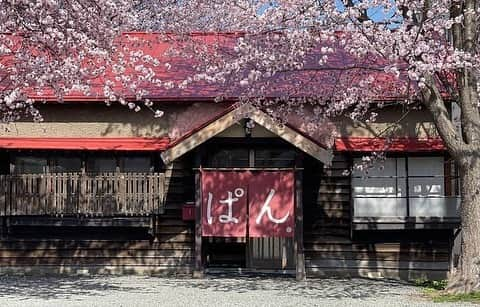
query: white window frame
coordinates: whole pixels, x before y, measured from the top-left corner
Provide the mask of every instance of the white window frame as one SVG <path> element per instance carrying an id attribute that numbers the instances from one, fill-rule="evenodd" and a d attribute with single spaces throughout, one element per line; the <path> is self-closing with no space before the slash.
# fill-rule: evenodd
<path id="1" fill-rule="evenodd" d="M 413 156 L 387 157 L 385 161 L 375 161 L 369 171 L 354 171 L 351 176 L 352 192 L 352 198 L 354 217 L 457 217 L 459 212 L 459 195 L 446 196 L 446 181 L 445 166 L 447 162 L 443 156 Z M 448 179 L 453 179 L 458 186 L 458 177 L 452 178 L 449 174 Z M 361 163 L 361 158 L 354 158 L 354 163 Z M 383 164 L 384 170 L 380 172 L 379 167 Z M 457 194 L 458 188 L 454 187 Z M 415 182 L 421 183 L 415 186 Z M 385 181 L 390 183 L 385 185 Z"/>

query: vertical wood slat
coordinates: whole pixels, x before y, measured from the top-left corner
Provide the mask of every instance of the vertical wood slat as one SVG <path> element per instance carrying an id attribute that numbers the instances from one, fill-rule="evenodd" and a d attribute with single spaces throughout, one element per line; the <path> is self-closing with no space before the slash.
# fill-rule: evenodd
<path id="1" fill-rule="evenodd" d="M 150 212 L 155 213 L 155 209 L 153 200 L 153 196 L 154 190 L 153 191 L 154 180 L 155 180 L 154 176 L 150 174 L 147 178 L 148 178 L 148 194 L 147 192 L 148 200 L 147 199 L 148 207 L 147 205 L 148 212 Z"/>
<path id="2" fill-rule="evenodd" d="M 15 210 L 17 215 L 22 215 L 22 210 L 21 206 L 22 202 L 21 198 L 22 196 L 21 192 L 22 188 L 22 177 L 18 176 L 16 176 L 15 181 L 15 190 L 14 199 L 13 199 L 15 202 Z"/>
<path id="3" fill-rule="evenodd" d="M 17 200 L 18 206 L 17 206 L 20 215 L 25 215 L 27 214 L 26 210 L 26 206 L 25 203 L 28 202 L 27 192 L 26 190 L 28 178 L 28 173 L 27 175 L 23 175 L 19 176 L 19 185 L 17 188 Z"/>
<path id="4" fill-rule="evenodd" d="M 11 194 L 12 196 L 11 190 L 12 186 L 11 188 L 12 182 L 11 177 L 5 176 L 5 183 L 7 196 L 6 194 L 6 215 L 12 215 L 12 207 Z"/>
<path id="5" fill-rule="evenodd" d="M 59 215 L 62 210 L 61 208 L 60 195 L 61 188 L 59 187 L 61 186 L 60 183 L 61 179 L 59 174 L 54 174 L 54 191 L 53 189 L 54 197 L 54 213 L 55 215 Z"/>
<path id="6" fill-rule="evenodd" d="M 0 175 L 0 216 L 3 216 L 7 215 L 7 209 L 6 192 L 5 181 L 5 177 L 4 175 Z"/>
<path id="7" fill-rule="evenodd" d="M 24 180 L 25 186 L 24 196 L 26 198 L 23 203 L 23 209 L 25 214 L 29 214 L 31 213 L 29 212 L 34 210 L 33 206 L 34 198 L 34 185 L 32 181 L 33 181 L 34 177 L 31 175 L 27 175 Z"/>
<path id="8" fill-rule="evenodd" d="M 116 193 L 115 184 L 114 184 L 117 179 L 117 175 L 110 174 L 108 182 L 109 182 L 109 188 L 110 192 L 109 197 L 109 209 L 111 213 L 112 214 L 116 214 L 120 211 L 118 211 L 117 203 L 115 197 Z"/>
<path id="9" fill-rule="evenodd" d="M 52 213 L 53 199 L 53 195 L 52 190 L 53 192 L 53 176 L 50 174 L 46 175 L 46 183 L 45 200 L 45 214 L 50 214 Z"/>
<path id="10" fill-rule="evenodd" d="M 27 200 L 24 202 L 25 214 L 32 214 L 29 212 L 35 212 L 35 186 L 34 179 L 36 182 L 36 177 L 31 176 L 33 175 L 29 175 L 26 179 L 26 195 L 28 195 Z"/>
<path id="11" fill-rule="evenodd" d="M 126 203 L 125 210 L 125 214 L 130 214 L 131 210 L 131 197 L 130 199 L 131 191 L 132 187 L 131 186 L 130 174 L 126 173 L 128 174 L 125 174 L 125 205 Z"/>
<path id="12" fill-rule="evenodd" d="M 157 214 L 162 214 L 164 211 L 166 199 L 166 178 L 164 174 L 157 174 L 159 184 L 156 186 L 160 189 L 158 189 L 158 193 L 155 193 L 154 196 L 157 200 L 156 199 L 157 210 Z"/>
<path id="13" fill-rule="evenodd" d="M 2 179 L 3 183 L 2 183 L 5 202 L 4 207 L 4 212 L 5 216 L 7 216 L 11 214 L 10 209 L 10 182 L 7 177 L 8 176 L 2 175 Z"/>
<path id="14" fill-rule="evenodd" d="M 303 280 L 306 278 L 305 263 L 304 247 L 303 236 L 304 231 L 303 228 L 303 192 L 302 188 L 303 186 L 303 175 L 302 171 L 296 171 L 295 178 L 295 236 L 294 249 L 296 253 L 296 280 Z"/>
<path id="15" fill-rule="evenodd" d="M 137 211 L 138 193 L 138 181 L 134 179 L 136 178 L 135 174 L 132 173 L 131 176 L 132 189 L 131 193 L 132 191 L 131 197 L 132 195 L 132 205 L 130 214 L 132 214 Z"/>
<path id="16" fill-rule="evenodd" d="M 12 200 L 14 203 L 14 210 L 16 215 L 20 215 L 22 214 L 21 205 L 21 192 L 20 194 L 22 182 L 21 181 L 22 178 L 20 176 L 16 176 L 14 179 L 14 191 L 13 195 Z"/>
<path id="17" fill-rule="evenodd" d="M 43 173 L 40 177 L 39 181 L 38 192 L 38 210 L 43 213 L 45 210 L 46 182 L 46 177 Z"/>
<path id="18" fill-rule="evenodd" d="M 197 278 L 202 278 L 204 273 L 202 254 L 202 237 L 201 214 L 202 216 L 201 207 L 202 198 L 201 185 L 201 177 L 200 172 L 197 171 L 195 174 L 195 185 L 196 189 L 195 194 L 195 246 L 194 253 L 195 251 L 194 265 L 194 269 L 193 276 Z"/>
<path id="19" fill-rule="evenodd" d="M 142 185 L 141 180 L 138 176 L 134 175 L 135 176 L 137 180 L 134 180 L 135 187 L 135 191 L 134 195 L 135 199 L 135 203 L 134 201 L 135 207 L 134 212 L 138 212 L 142 210 L 139 209 L 139 204 L 141 197 L 142 189 Z"/>
<path id="20" fill-rule="evenodd" d="M 78 210 L 78 174 L 73 173 L 72 175 L 71 173 L 70 190 L 71 190 L 69 202 L 70 204 L 70 210 L 69 210 L 71 214 L 75 214 Z"/>
<path id="21" fill-rule="evenodd" d="M 56 178 L 55 174 L 51 174 L 50 190 L 48 191 L 50 204 L 49 205 L 49 210 L 48 214 L 53 215 L 56 213 Z"/>
<path id="22" fill-rule="evenodd" d="M 62 195 L 61 199 L 62 203 L 62 212 L 67 213 L 69 213 L 69 209 L 67 199 L 68 201 L 67 182 L 68 178 L 69 178 L 68 174 L 64 173 L 63 173 L 61 177 L 62 179 Z"/>
<path id="23" fill-rule="evenodd" d="M 18 184 L 17 183 L 17 176 L 14 176 L 10 179 L 12 179 L 11 186 L 11 207 L 12 215 L 18 215 L 17 204 L 16 200 L 17 202 L 16 192 Z"/>
<path id="24" fill-rule="evenodd" d="M 24 178 L 21 176 L 17 176 L 16 181 L 16 188 L 15 199 L 17 214 L 19 215 L 23 215 L 24 213 L 23 208 L 24 198 L 23 200 L 24 192 L 23 194 L 24 186 Z"/>
<path id="25" fill-rule="evenodd" d="M 1 177 L 2 185 L 1 183 L 2 189 L 2 203 L 1 207 L 3 208 L 3 215 L 6 216 L 10 214 L 9 205 L 9 190 L 10 188 L 8 179 L 7 181 L 7 176 L 3 175 L 0 176 Z"/>
<path id="26" fill-rule="evenodd" d="M 27 215 L 27 208 L 26 203 L 30 201 L 29 197 L 28 188 L 28 182 L 29 176 L 28 174 L 26 175 L 22 175 L 19 177 L 20 181 L 19 191 L 18 195 L 19 199 L 18 198 L 19 203 L 18 207 L 21 214 L 22 215 Z"/>
<path id="27" fill-rule="evenodd" d="M 144 174 L 142 174 L 142 193 L 143 197 L 142 202 L 143 206 L 143 214 L 147 214 L 149 211 L 148 192 L 148 176 Z"/>
<path id="28" fill-rule="evenodd" d="M 145 208 L 146 202 L 146 180 L 146 176 L 138 176 L 139 178 L 139 183 L 140 193 L 139 197 L 142 199 L 137 203 L 141 208 L 142 214 L 145 214 L 146 210 L 146 206 Z"/>
<path id="29" fill-rule="evenodd" d="M 61 179 L 59 174 L 54 174 L 54 190 L 53 192 L 55 197 L 54 198 L 55 207 L 54 212 L 55 215 L 59 215 L 62 210 L 61 208 L 60 195 L 61 188 L 59 187 L 61 186 L 60 183 Z"/>
<path id="30" fill-rule="evenodd" d="M 89 181 L 92 193 L 92 198 L 91 196 L 92 201 L 92 205 L 87 207 L 87 213 L 93 214 L 92 213 L 97 211 L 98 209 L 98 205 L 99 199 L 98 201 L 100 186 L 99 177 L 97 176 L 93 176 L 91 181 L 90 179 Z"/>
<path id="31" fill-rule="evenodd" d="M 103 176 L 97 176 L 97 177 L 99 184 L 98 196 L 97 207 L 95 213 L 96 215 L 100 212 L 104 212 L 104 209 L 105 211 L 107 206 L 106 206 L 105 202 L 108 201 L 108 182 L 107 177 L 108 179 L 108 174 L 107 174 Z"/>
<path id="32" fill-rule="evenodd" d="M 63 174 L 58 174 L 57 177 L 57 185 L 58 191 L 56 192 L 57 198 L 58 207 L 57 210 L 57 214 L 61 215 L 61 214 L 65 212 L 63 193 L 64 193 L 63 186 L 64 181 L 63 178 L 64 177 Z"/>

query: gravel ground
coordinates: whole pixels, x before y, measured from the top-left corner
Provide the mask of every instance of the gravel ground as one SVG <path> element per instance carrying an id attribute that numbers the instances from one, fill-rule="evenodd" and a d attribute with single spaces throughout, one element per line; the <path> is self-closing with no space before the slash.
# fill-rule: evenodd
<path id="1" fill-rule="evenodd" d="M 0 307 L 15 306 L 103 306 L 207 306 L 211 307 L 236 306 L 356 306 L 470 306 L 466 304 L 434 304 L 422 297 L 419 289 L 403 283 L 391 281 L 377 281 L 361 279 L 323 279 L 300 282 L 287 278 L 258 278 L 247 277 L 229 278 L 216 276 L 203 279 L 184 279 L 134 276 L 52 277 L 35 277 L 1 276 L 0 281 Z"/>

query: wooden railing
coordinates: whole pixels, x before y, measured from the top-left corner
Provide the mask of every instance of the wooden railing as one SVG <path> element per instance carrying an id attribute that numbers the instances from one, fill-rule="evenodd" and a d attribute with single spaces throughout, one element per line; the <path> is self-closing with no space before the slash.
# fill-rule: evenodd
<path id="1" fill-rule="evenodd" d="M 102 173 L 98 174 L 72 173 L 51 173 L 47 174 L 34 174 L 0 175 L 0 216 L 34 215 L 67 216 L 77 215 L 98 216 L 124 216 L 158 214 L 162 212 L 165 187 L 165 179 L 164 174 L 158 173 Z"/>

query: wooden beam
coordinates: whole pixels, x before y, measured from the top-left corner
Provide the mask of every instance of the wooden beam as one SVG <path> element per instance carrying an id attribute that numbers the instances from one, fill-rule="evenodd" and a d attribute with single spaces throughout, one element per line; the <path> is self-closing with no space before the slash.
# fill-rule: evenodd
<path id="1" fill-rule="evenodd" d="M 218 134 L 222 132 L 236 123 L 240 120 L 239 114 L 247 111 L 247 105 L 238 108 L 222 116 L 214 121 L 210 123 L 205 127 L 183 140 L 169 149 L 161 153 L 161 157 L 164 163 L 167 164 L 173 161 Z"/>
<path id="2" fill-rule="evenodd" d="M 294 171 L 303 170 L 303 168 L 299 168 L 285 167 L 284 168 L 280 167 L 234 167 L 230 168 L 226 167 L 221 167 L 217 168 L 213 167 L 210 168 L 206 167 L 207 168 L 202 168 L 202 170 L 207 171 L 225 171 L 229 172 L 234 171 Z M 193 170 L 199 170 L 199 168 L 193 168 Z"/>
<path id="3" fill-rule="evenodd" d="M 10 226 L 48 226 L 55 227 L 59 226 L 68 227 L 107 227 L 105 226 L 114 227 L 142 227 L 144 228 L 151 227 L 151 217 L 147 216 L 116 217 L 81 217 L 83 218 L 75 217 L 63 217 L 41 216 L 12 216 L 10 219 Z"/>
<path id="4" fill-rule="evenodd" d="M 296 278 L 298 281 L 305 280 L 306 276 L 305 267 L 305 262 L 304 247 L 303 236 L 304 232 L 303 225 L 303 172 L 300 170 L 295 172 L 295 226 L 295 233 L 294 246 L 296 258 Z M 297 157 L 296 165 L 301 166 L 302 160 Z"/>
<path id="5" fill-rule="evenodd" d="M 326 165 L 330 165 L 333 158 L 333 154 L 331 150 L 325 149 L 286 125 L 282 125 L 278 123 L 265 113 L 262 111 L 254 108 L 249 115 L 250 118 L 260 125 L 296 147 L 302 151 L 310 155 Z"/>
<path id="6" fill-rule="evenodd" d="M 268 114 L 249 105 L 244 105 L 234 110 L 210 123 L 205 127 L 189 136 L 177 144 L 162 153 L 161 157 L 165 164 L 169 163 L 232 126 L 244 117 L 249 117 L 257 123 L 286 141 L 325 164 L 330 166 L 333 156 L 332 151 L 326 149 L 289 127 L 281 124 L 272 119 Z"/>
<path id="7" fill-rule="evenodd" d="M 201 206 L 202 201 L 201 184 L 201 175 L 199 171 L 196 171 L 195 176 L 195 252 L 193 278 L 202 278 L 204 275 L 204 271 L 202 255 L 202 236 L 201 217 L 202 213 Z"/>

